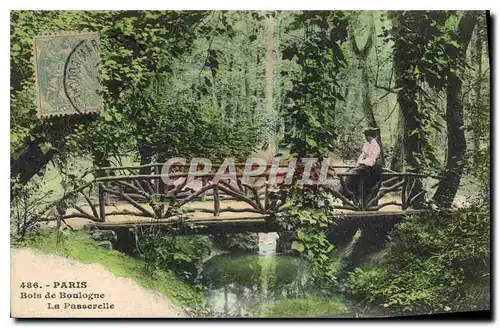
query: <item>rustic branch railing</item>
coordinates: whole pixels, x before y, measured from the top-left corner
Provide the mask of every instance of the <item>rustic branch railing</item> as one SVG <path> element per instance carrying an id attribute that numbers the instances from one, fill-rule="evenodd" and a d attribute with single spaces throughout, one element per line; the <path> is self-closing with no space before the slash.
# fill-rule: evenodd
<path id="1" fill-rule="evenodd" d="M 217 173 L 211 172 L 195 178 L 202 181 L 202 188 L 186 193 L 181 192 L 186 186 L 189 173 L 178 172 L 167 175 L 171 179 L 184 179 L 179 185 L 166 185 L 163 193 L 149 193 L 145 190 L 138 187 L 140 183 L 134 185 L 129 181 L 154 181 L 155 186 L 165 175 L 158 174 L 150 175 L 105 176 L 95 179 L 99 186 L 100 194 L 107 193 L 117 196 L 131 204 L 138 212 L 129 211 L 125 213 L 122 211 L 109 213 L 112 215 L 124 214 L 160 218 L 167 216 L 168 210 L 175 211 L 189 202 L 205 199 L 208 192 L 212 191 L 214 209 L 191 209 L 183 212 L 191 212 L 195 211 L 211 213 L 216 216 L 223 212 L 243 212 L 267 214 L 277 210 L 280 204 L 276 199 L 270 199 L 269 192 L 265 184 L 261 186 L 254 186 L 241 182 L 242 175 L 237 173 L 237 184 L 232 184 L 222 180 L 215 183 L 210 182 Z M 228 196 L 235 200 L 248 204 L 249 208 L 238 209 L 229 207 L 221 209 L 221 201 L 223 195 Z M 104 197 L 100 195 L 99 200 L 100 212 L 105 212 L 106 203 Z M 153 204 L 152 206 L 162 207 L 161 211 L 150 212 L 143 204 Z M 269 177 L 269 171 L 254 177 L 257 178 L 265 178 Z M 133 193 L 123 191 L 123 187 L 129 188 Z M 263 188 L 267 189 L 263 193 L 258 191 Z M 165 203 L 171 205 L 166 207 Z"/>
<path id="2" fill-rule="evenodd" d="M 202 212 L 219 216 L 222 212 L 270 214 L 278 212 L 283 204 L 285 190 L 273 190 L 269 184 L 270 168 L 258 175 L 251 177 L 253 183 L 242 182 L 243 173 L 241 169 L 246 163 L 236 163 L 236 180 L 231 183 L 227 179 L 212 183 L 214 177 L 220 165 L 213 164 L 210 172 L 193 178 L 202 183 L 197 191 L 187 186 L 190 165 L 172 164 L 173 172 L 166 175 L 161 174 L 163 163 L 153 163 L 148 165 L 107 167 L 95 168 L 87 171 L 86 174 L 93 173 L 96 177 L 93 182 L 74 191 L 81 194 L 92 212 L 85 211 L 81 206 L 73 205 L 77 212 L 68 214 L 64 217 L 85 217 L 97 222 L 105 222 L 106 216 L 125 215 L 154 218 L 158 219 L 177 216 L 181 213 Z M 324 187 L 343 203 L 333 205 L 335 209 L 357 211 L 377 211 L 389 205 L 400 206 L 403 211 L 409 209 L 412 205 L 425 191 L 415 192 L 416 180 L 424 178 L 440 179 L 443 177 L 411 173 L 400 173 L 384 169 L 380 175 L 381 179 L 369 192 L 368 198 L 364 197 L 364 182 L 361 182 L 361 194 L 349 189 L 345 181 L 346 177 L 359 175 L 359 173 L 345 172 L 336 172 L 335 169 L 350 169 L 356 167 L 348 165 L 331 165 L 328 178 L 334 177 L 342 188 L 343 192 L 332 186 Z M 107 205 L 111 202 L 108 195 L 116 197 L 120 201 L 124 201 L 132 206 L 134 210 L 124 209 L 106 212 Z M 195 201 L 206 201 L 210 196 L 213 203 L 213 209 L 201 208 L 180 208 L 188 203 Z M 221 201 L 228 199 L 246 203 L 248 208 L 221 207 Z M 91 188 L 97 186 L 98 204 L 92 203 L 90 197 L 82 191 L 86 188 Z M 388 193 L 401 193 L 400 202 L 393 199 L 380 204 L 379 203 Z M 175 183 L 166 184 L 162 178 L 167 177 Z M 148 168 L 150 168 L 150 174 L 139 174 Z M 277 173 L 281 177 L 287 173 Z"/>
<path id="3" fill-rule="evenodd" d="M 360 173 L 353 173 L 345 172 L 335 174 L 338 176 L 343 189 L 351 199 L 348 199 L 336 190 L 331 191 L 344 202 L 342 206 L 333 206 L 342 209 L 347 209 L 355 211 L 377 211 L 386 206 L 393 205 L 400 206 L 403 211 L 410 208 L 419 197 L 426 193 L 424 190 L 414 194 L 417 179 L 430 178 L 441 180 L 443 176 L 419 174 L 411 172 L 400 173 L 385 169 L 380 175 L 381 181 L 373 189 L 378 192 L 368 199 L 364 199 L 364 181 L 361 181 L 361 190 L 357 196 L 353 191 L 348 189 L 343 177 L 352 176 L 358 176 Z M 401 192 L 401 203 L 393 200 L 380 204 L 377 203 L 386 195 L 395 192 Z M 407 197 L 412 194 L 411 198 Z"/>

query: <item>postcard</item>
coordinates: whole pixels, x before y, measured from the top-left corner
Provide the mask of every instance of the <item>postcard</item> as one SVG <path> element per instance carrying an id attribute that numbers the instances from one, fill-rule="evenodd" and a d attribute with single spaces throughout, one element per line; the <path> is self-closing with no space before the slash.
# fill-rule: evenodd
<path id="1" fill-rule="evenodd" d="M 491 318 L 490 262 L 491 182 L 490 16 L 488 11 L 350 11 L 280 10 L 246 11 L 108 11 L 11 11 L 10 78 L 10 137 L 11 318 L 388 318 L 465 315 Z"/>

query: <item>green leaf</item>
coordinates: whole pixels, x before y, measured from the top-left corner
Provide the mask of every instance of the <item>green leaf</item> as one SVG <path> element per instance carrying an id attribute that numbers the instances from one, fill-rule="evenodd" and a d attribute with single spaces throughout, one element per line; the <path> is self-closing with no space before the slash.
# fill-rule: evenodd
<path id="1" fill-rule="evenodd" d="M 458 49 L 459 47 L 460 49 L 460 46 L 458 42 L 454 40 L 452 40 L 448 42 L 453 46 Z"/>
<path id="2" fill-rule="evenodd" d="M 41 143 L 40 148 L 41 150 L 44 155 L 48 153 L 52 148 L 52 144 L 49 142 L 47 142 L 42 144 Z"/>
<path id="3" fill-rule="evenodd" d="M 302 243 L 295 241 L 293 241 L 291 247 L 293 249 L 297 250 L 299 252 L 303 252 L 305 248 L 305 247 Z"/>
<path id="4" fill-rule="evenodd" d="M 301 230 L 300 229 L 297 233 L 297 237 L 300 239 L 304 239 L 306 237 L 305 233 Z"/>
<path id="5" fill-rule="evenodd" d="M 312 147 L 316 147 L 317 146 L 317 142 L 310 136 L 307 136 L 306 139 L 307 144 Z"/>
<path id="6" fill-rule="evenodd" d="M 103 114 L 102 115 L 105 121 L 108 122 L 112 121 L 113 119 L 109 113 L 107 112 L 103 112 Z"/>

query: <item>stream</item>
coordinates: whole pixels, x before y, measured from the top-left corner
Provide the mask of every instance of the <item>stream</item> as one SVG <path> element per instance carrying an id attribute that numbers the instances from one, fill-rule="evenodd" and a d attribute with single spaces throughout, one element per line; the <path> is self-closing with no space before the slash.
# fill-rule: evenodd
<path id="1" fill-rule="evenodd" d="M 312 317 L 317 316 L 328 317 L 353 316 L 352 312 L 346 301 L 341 298 L 323 297 L 321 293 L 321 286 L 314 286 L 308 272 L 307 262 L 300 257 L 275 253 L 277 233 L 260 233 L 259 238 L 259 253 L 227 253 L 215 256 L 205 263 L 201 275 L 201 282 L 207 287 L 206 296 L 206 310 L 213 314 L 223 317 Z"/>

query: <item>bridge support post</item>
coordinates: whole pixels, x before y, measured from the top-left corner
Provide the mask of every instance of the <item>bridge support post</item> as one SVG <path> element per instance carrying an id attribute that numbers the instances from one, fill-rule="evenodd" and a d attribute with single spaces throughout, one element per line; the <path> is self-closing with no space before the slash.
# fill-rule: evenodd
<path id="1" fill-rule="evenodd" d="M 293 241 L 297 240 L 296 232 L 294 231 L 280 231 L 282 232 L 278 232 L 278 238 L 276 242 L 276 252 L 281 253 L 288 254 L 292 254 L 297 252 L 291 248 Z"/>
<path id="2" fill-rule="evenodd" d="M 360 179 L 360 181 L 359 185 L 360 185 L 359 189 L 359 193 L 358 198 L 359 196 L 359 202 L 360 208 L 363 212 L 366 208 L 365 207 L 365 198 L 364 200 L 365 195 L 364 186 L 365 182 L 364 179 Z"/>
<path id="3" fill-rule="evenodd" d="M 214 216 L 219 216 L 220 212 L 220 202 L 218 185 L 215 185 L 213 189 L 214 205 Z"/>
<path id="4" fill-rule="evenodd" d="M 105 193 L 103 183 L 99 183 L 98 186 L 98 191 L 99 211 L 99 215 L 102 222 L 105 222 L 106 220 L 105 207 L 106 206 L 105 201 Z"/>
<path id="5" fill-rule="evenodd" d="M 206 191 L 201 194 L 201 201 L 205 201 L 207 196 L 207 191 Z M 202 188 L 204 188 L 207 184 L 207 178 L 203 177 L 202 178 Z"/>
<path id="6" fill-rule="evenodd" d="M 157 194 L 161 195 L 165 193 L 165 184 L 163 181 L 163 179 L 159 178 L 160 179 L 156 179 L 154 183 L 154 190 Z M 154 170 L 155 175 L 161 175 L 162 166 L 156 166 L 155 165 Z"/>

